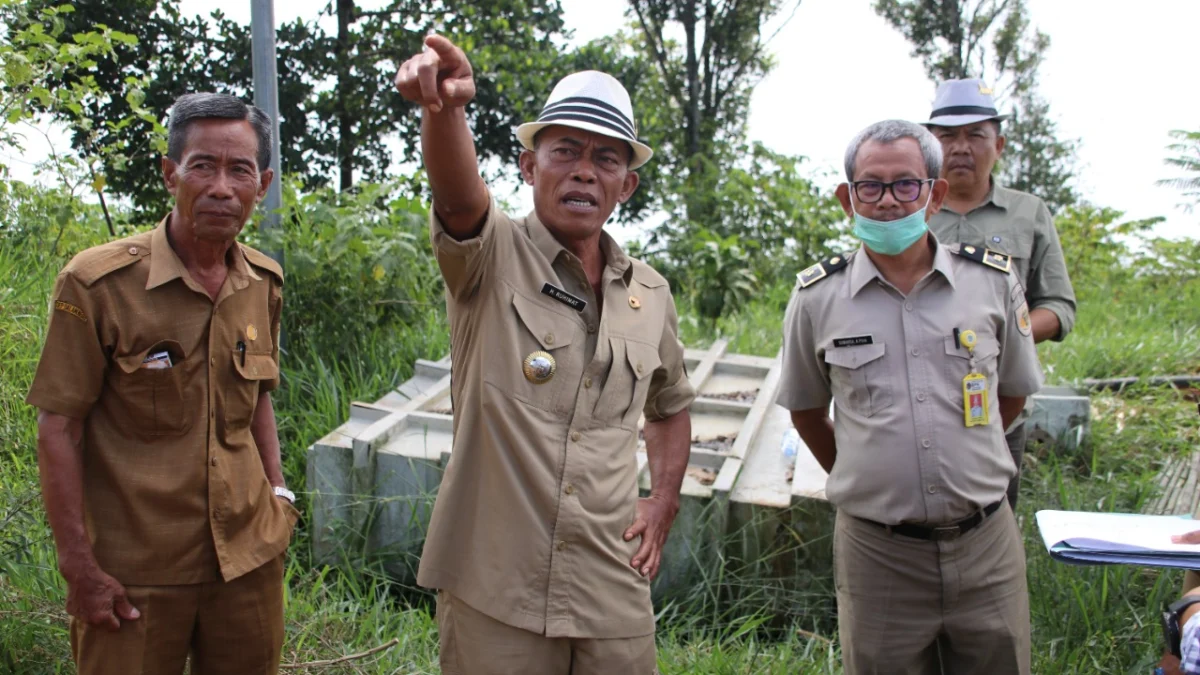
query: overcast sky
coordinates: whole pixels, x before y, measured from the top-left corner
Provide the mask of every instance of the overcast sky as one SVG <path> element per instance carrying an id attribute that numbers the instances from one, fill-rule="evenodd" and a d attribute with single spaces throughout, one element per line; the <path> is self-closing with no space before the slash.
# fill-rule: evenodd
<path id="1" fill-rule="evenodd" d="M 1028 0 L 1032 23 L 1051 36 L 1052 46 L 1041 71 L 1041 88 L 1065 138 L 1080 139 L 1077 187 L 1085 199 L 1124 211 L 1130 219 L 1164 215 L 1168 220 L 1158 231 L 1166 236 L 1196 236 L 1197 215 L 1179 210 L 1180 193 L 1154 185 L 1156 180 L 1174 175 L 1163 163 L 1170 129 L 1200 129 L 1200 92 L 1193 73 L 1195 29 L 1200 23 L 1200 0 Z M 835 176 L 825 179 L 830 187 L 840 179 L 839 167 L 846 143 L 862 127 L 884 118 L 927 119 L 934 90 L 904 39 L 872 11 L 870 0 L 803 0 L 795 16 L 770 45 L 778 66 L 755 90 L 749 118 L 750 137 L 778 151 L 809 156 L 813 168 Z M 626 3 L 615 0 L 562 0 L 567 28 L 575 30 L 574 41 L 580 43 L 615 32 L 624 25 Z M 182 0 L 184 14 L 206 13 L 220 7 L 231 19 L 249 22 L 250 0 Z M 276 4 L 276 23 L 314 16 L 328 0 L 290 0 Z M 524 189 L 513 200 L 526 208 L 532 201 Z"/>

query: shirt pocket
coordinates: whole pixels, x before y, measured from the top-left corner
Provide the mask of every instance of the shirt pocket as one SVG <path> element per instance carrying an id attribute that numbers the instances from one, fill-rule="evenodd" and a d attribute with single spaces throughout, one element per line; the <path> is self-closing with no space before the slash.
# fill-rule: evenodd
<path id="1" fill-rule="evenodd" d="M 189 364 L 181 344 L 172 340 L 164 340 L 141 352 L 113 358 L 119 369 L 112 383 L 113 388 L 126 410 L 130 421 L 140 433 L 150 436 L 165 436 L 182 435 L 190 429 L 193 421 L 191 416 L 185 413 L 185 391 L 186 379 L 185 370 Z M 144 361 L 150 355 L 165 351 L 170 355 L 171 368 L 146 368 Z"/>
<path id="2" fill-rule="evenodd" d="M 224 418 L 227 430 L 232 431 L 247 427 L 251 422 L 256 408 L 261 382 L 275 379 L 278 375 L 278 366 L 271 353 L 244 352 L 238 348 L 231 351 L 234 375 L 230 386 L 225 393 Z"/>
<path id="3" fill-rule="evenodd" d="M 578 326 L 574 320 L 545 308 L 519 294 L 514 294 L 512 301 L 513 311 L 516 315 L 516 326 L 508 345 L 501 345 L 496 362 L 486 364 L 484 380 L 530 405 L 547 410 L 565 411 L 573 408 L 574 400 L 564 401 L 565 385 L 573 378 L 578 379 L 580 366 L 569 361 L 573 350 L 567 349 L 574 342 Z M 538 351 L 549 355 L 549 365 L 544 355 L 538 362 L 530 364 L 532 379 L 526 375 L 526 363 Z M 538 369 L 548 365 L 553 369 L 549 377 L 539 377 Z"/>
<path id="4" fill-rule="evenodd" d="M 610 339 L 613 355 L 613 361 L 601 395 L 596 405 L 595 417 L 604 424 L 618 424 L 629 429 L 636 428 L 644 408 L 653 373 L 661 366 L 661 360 L 656 346 L 633 340 L 615 337 Z"/>
<path id="5" fill-rule="evenodd" d="M 944 337 L 944 347 L 946 358 L 945 368 L 948 381 L 957 388 L 961 396 L 961 383 L 969 372 L 978 372 L 988 377 L 989 385 L 994 382 L 997 375 L 998 356 L 1000 351 L 999 342 L 991 335 L 978 335 L 978 341 L 974 351 L 974 366 L 972 370 L 971 354 L 967 349 L 961 346 L 958 340 L 951 336 Z"/>
<path id="6" fill-rule="evenodd" d="M 855 346 L 830 348 L 825 351 L 825 360 L 829 367 L 832 391 L 839 404 L 852 412 L 868 417 L 873 416 L 891 406 L 893 402 L 892 389 L 888 377 L 886 359 L 886 345 L 881 343 Z"/>
<path id="7" fill-rule="evenodd" d="M 1026 221 L 1018 221 L 1021 227 L 1009 229 L 1003 228 L 995 230 L 985 235 L 984 247 L 990 250 L 1008 255 L 1012 260 L 1011 268 L 1021 281 L 1023 285 L 1027 284 L 1033 250 L 1034 237 L 1032 232 L 1025 229 Z"/>

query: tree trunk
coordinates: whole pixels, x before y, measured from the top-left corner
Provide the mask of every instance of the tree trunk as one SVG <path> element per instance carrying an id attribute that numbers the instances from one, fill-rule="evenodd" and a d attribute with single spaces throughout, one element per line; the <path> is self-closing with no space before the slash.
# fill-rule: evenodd
<path id="1" fill-rule="evenodd" d="M 337 0 L 337 17 L 338 25 L 336 53 L 337 61 L 336 115 L 338 120 L 338 140 L 337 153 L 340 177 L 340 188 L 343 192 L 353 187 L 353 123 L 348 109 L 347 100 L 354 86 L 350 75 L 351 49 L 350 26 L 354 19 L 355 4 L 353 0 Z"/>

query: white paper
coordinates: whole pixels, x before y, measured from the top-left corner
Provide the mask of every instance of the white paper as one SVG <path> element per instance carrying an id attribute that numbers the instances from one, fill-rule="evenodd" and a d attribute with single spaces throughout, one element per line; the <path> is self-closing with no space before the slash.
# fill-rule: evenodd
<path id="1" fill-rule="evenodd" d="M 1174 544 L 1171 539 L 1172 535 L 1188 533 L 1200 529 L 1200 522 L 1185 516 L 1158 516 L 1135 514 L 1102 513 L 1043 510 L 1036 513 L 1036 519 L 1048 550 L 1065 544 L 1073 548 L 1088 551 L 1135 552 L 1150 552 L 1200 556 L 1200 545 Z"/>

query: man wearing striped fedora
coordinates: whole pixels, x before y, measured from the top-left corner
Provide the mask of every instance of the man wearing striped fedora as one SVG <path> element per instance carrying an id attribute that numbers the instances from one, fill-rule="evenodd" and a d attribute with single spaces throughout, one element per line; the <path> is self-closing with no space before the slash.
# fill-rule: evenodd
<path id="1" fill-rule="evenodd" d="M 941 142 L 945 159 L 941 176 L 949 182 L 949 190 L 941 211 L 929 218 L 929 228 L 941 242 L 972 245 L 1006 254 L 1025 291 L 1035 342 L 1063 340 L 1074 326 L 1076 302 L 1053 217 L 1045 203 L 1034 195 L 1002 186 L 992 172 L 1007 142 L 1000 125 L 1008 116 L 998 112 L 991 89 L 980 79 L 944 81 L 938 88 L 930 118 L 925 124 Z M 1019 491 L 1020 472 L 1027 435 L 1025 424 L 1029 406 L 1006 431 L 1006 438 L 1017 472 L 1006 492 L 1010 503 L 1015 509 Z"/>
<path id="2" fill-rule="evenodd" d="M 639 183 L 635 170 L 651 157 L 651 149 L 638 141 L 629 94 L 615 78 L 595 71 L 574 73 L 559 81 L 537 121 L 519 126 L 521 176 L 533 188 L 534 210 L 516 219 L 499 210 L 482 179 L 465 110 L 476 89 L 467 54 L 441 36 L 430 36 L 425 51 L 402 64 L 395 87 L 408 100 L 422 105 L 422 151 L 433 194 L 430 235 L 445 284 L 451 335 L 454 438 L 452 454 L 437 497 L 418 576 L 419 585 L 437 589 L 442 671 L 447 674 L 646 675 L 655 672 L 654 623 L 649 584 L 660 566 L 662 548 L 678 508 L 679 493 L 690 450 L 690 404 L 695 394 L 685 371 L 674 306 L 667 282 L 647 265 L 627 257 L 602 227 L 618 205 L 629 199 Z M 649 498 L 638 499 L 638 427 L 642 417 L 652 487 Z"/>

